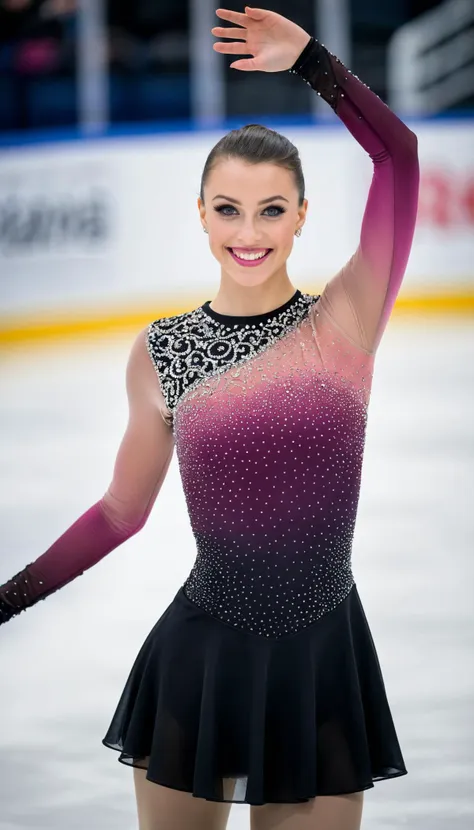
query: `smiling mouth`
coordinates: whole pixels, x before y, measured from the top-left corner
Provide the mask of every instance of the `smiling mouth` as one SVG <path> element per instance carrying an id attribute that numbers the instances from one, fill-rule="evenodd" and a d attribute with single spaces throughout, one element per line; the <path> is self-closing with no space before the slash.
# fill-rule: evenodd
<path id="1" fill-rule="evenodd" d="M 228 247 L 227 249 L 230 254 L 235 261 L 242 265 L 247 266 L 254 266 L 259 264 L 266 260 L 273 250 L 274 249 L 266 249 L 266 252 L 262 255 L 252 256 L 246 257 L 240 256 L 235 253 L 233 249 Z M 248 255 L 250 255 L 253 253 L 249 250 Z"/>

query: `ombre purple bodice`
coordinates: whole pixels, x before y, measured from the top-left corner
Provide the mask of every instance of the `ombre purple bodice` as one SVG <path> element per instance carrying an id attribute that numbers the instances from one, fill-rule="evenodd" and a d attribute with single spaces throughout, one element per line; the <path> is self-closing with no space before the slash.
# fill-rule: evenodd
<path id="1" fill-rule="evenodd" d="M 187 596 L 205 610 L 231 625 L 269 637 L 279 637 L 307 626 L 341 602 L 352 588 L 351 549 L 359 496 L 367 412 L 375 352 L 392 309 L 406 267 L 414 231 L 418 199 L 419 171 L 416 136 L 382 101 L 318 41 L 311 39 L 291 70 L 305 79 L 330 105 L 373 162 L 374 172 L 361 229 L 360 244 L 350 259 L 328 283 L 320 296 L 297 293 L 281 308 L 255 318 L 229 317 L 217 313 L 206 304 L 190 312 L 154 322 L 149 328 L 148 345 L 173 427 L 184 490 L 197 549 L 196 562 L 184 586 Z"/>
<path id="2" fill-rule="evenodd" d="M 162 390 L 173 416 L 173 428 L 182 483 L 197 548 L 196 560 L 184 587 L 187 597 L 211 614 L 232 625 L 274 638 L 298 630 L 334 608 L 352 587 L 351 548 L 357 509 L 373 358 L 345 340 L 319 306 L 319 297 L 298 292 L 281 308 L 255 318 L 226 318 L 210 309 L 208 303 L 191 312 L 155 322 L 149 329 L 149 351 L 161 379 Z"/>

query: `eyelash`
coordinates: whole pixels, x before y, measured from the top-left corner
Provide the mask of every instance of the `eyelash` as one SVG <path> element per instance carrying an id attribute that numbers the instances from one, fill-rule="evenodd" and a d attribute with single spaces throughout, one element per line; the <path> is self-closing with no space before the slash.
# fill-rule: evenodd
<path id="1" fill-rule="evenodd" d="M 263 210 L 268 210 L 270 209 L 278 211 L 278 214 L 268 217 L 269 218 L 277 218 L 277 216 L 281 215 L 286 212 L 286 209 L 276 205 L 271 205 Z M 229 217 L 229 214 L 223 214 L 223 210 L 227 208 L 231 208 L 232 210 L 236 210 L 234 206 L 229 204 L 224 204 L 214 208 L 214 210 L 220 213 L 224 216 Z"/>

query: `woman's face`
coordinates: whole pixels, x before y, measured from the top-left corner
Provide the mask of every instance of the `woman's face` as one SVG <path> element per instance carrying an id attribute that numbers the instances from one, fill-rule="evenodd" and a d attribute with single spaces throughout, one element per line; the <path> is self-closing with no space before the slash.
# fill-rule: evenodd
<path id="1" fill-rule="evenodd" d="M 298 192 L 291 172 L 274 164 L 267 163 L 249 164 L 239 159 L 230 158 L 219 162 L 210 174 L 204 190 L 205 204 L 198 197 L 198 206 L 203 226 L 208 230 L 211 251 L 229 277 L 242 285 L 259 285 L 267 280 L 284 265 L 292 249 L 296 229 L 303 225 L 308 203 L 305 199 L 302 207 L 298 207 Z M 271 251 L 254 267 L 240 263 L 235 254 L 245 252 L 247 248 L 257 253 Z"/>

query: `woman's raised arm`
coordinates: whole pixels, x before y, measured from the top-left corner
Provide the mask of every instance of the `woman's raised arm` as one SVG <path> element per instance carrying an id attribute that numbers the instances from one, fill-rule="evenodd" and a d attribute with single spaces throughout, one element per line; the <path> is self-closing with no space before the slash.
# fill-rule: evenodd
<path id="1" fill-rule="evenodd" d="M 0 588 L 0 623 L 4 622 L 72 581 L 141 529 L 146 522 L 169 467 L 174 447 L 173 429 L 166 421 L 167 411 L 156 373 L 148 354 L 146 342 L 147 329 L 138 335 L 133 345 L 127 366 L 126 383 L 129 406 L 129 421 L 116 458 L 112 481 L 103 497 L 83 514 L 49 549 Z"/>
<path id="2" fill-rule="evenodd" d="M 413 239 L 418 204 L 419 168 L 416 135 L 364 84 L 318 41 L 312 37 L 290 71 L 303 77 L 320 96 L 329 104 L 357 141 L 369 155 L 373 164 L 373 176 L 363 219 L 359 246 L 348 262 L 323 290 L 319 304 L 347 336 L 367 351 L 373 352 L 377 347 L 391 312 L 404 275 Z"/>

